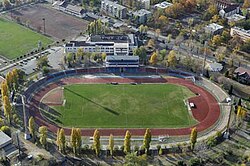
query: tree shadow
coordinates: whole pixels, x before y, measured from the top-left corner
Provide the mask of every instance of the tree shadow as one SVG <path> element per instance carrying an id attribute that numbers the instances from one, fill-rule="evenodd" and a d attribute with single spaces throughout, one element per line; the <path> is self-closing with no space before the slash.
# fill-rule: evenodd
<path id="1" fill-rule="evenodd" d="M 83 96 L 82 95 L 75 92 L 71 90 L 66 87 L 64 87 L 64 89 L 82 98 L 100 107 L 104 109 L 104 110 L 117 116 L 119 115 L 119 113 L 111 109 L 101 105 L 91 100 L 90 99 Z"/>

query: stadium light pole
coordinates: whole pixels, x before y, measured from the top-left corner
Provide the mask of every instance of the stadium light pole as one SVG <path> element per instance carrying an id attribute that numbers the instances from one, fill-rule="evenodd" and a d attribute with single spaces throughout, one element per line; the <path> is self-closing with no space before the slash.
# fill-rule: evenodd
<path id="1" fill-rule="evenodd" d="M 204 58 L 203 63 L 201 76 L 205 75 L 204 74 L 205 65 L 206 61 L 206 57 L 207 45 L 207 41 L 205 41 L 204 44 Z"/>
<path id="2" fill-rule="evenodd" d="M 24 131 L 25 129 L 24 133 L 24 137 L 26 140 L 30 139 L 30 134 L 27 128 L 27 121 L 28 121 L 26 113 L 26 108 L 25 101 L 26 97 L 24 95 L 20 95 L 22 100 L 23 109 L 24 123 Z"/>

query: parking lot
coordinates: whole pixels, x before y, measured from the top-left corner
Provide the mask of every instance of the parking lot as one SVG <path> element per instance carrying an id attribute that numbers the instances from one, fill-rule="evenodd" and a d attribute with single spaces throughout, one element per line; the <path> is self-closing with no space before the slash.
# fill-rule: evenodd
<path id="1" fill-rule="evenodd" d="M 32 5 L 25 6 L 8 13 L 9 16 L 13 16 L 11 17 L 17 19 L 20 19 L 21 23 L 27 25 L 36 30 L 42 32 L 44 31 L 44 20 L 42 19 L 45 19 L 45 33 L 52 37 L 59 40 L 66 39 L 70 40 L 76 36 L 81 32 L 85 32 L 87 28 L 88 21 L 71 16 L 51 8 L 48 4 L 34 4 Z"/>

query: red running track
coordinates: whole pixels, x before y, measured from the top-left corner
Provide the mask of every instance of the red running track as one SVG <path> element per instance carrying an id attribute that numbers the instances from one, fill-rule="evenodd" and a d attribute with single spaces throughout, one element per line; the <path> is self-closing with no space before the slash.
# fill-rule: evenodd
<path id="1" fill-rule="evenodd" d="M 208 92 L 202 88 L 193 84 L 193 82 L 186 80 L 178 78 L 124 78 L 90 78 L 92 79 L 84 78 L 75 78 L 64 78 L 57 82 L 52 83 L 43 88 L 34 94 L 32 98 L 28 104 L 29 108 L 30 116 L 34 116 L 36 123 L 40 126 L 47 126 L 50 131 L 56 133 L 58 128 L 61 128 L 57 124 L 53 124 L 44 118 L 40 113 L 38 109 L 39 104 L 43 96 L 47 94 L 51 90 L 58 87 L 58 86 L 70 84 L 89 83 L 108 83 L 112 82 L 125 83 L 135 82 L 140 83 L 166 83 L 177 84 L 185 86 L 189 88 L 193 92 L 198 95 L 188 100 L 196 104 L 196 108 L 192 109 L 192 113 L 194 117 L 199 123 L 193 126 L 188 127 L 184 128 L 155 128 L 151 129 L 152 135 L 156 136 L 161 135 L 179 136 L 182 135 L 189 135 L 191 131 L 191 128 L 196 127 L 198 132 L 203 131 L 207 129 L 213 125 L 219 118 L 220 114 L 220 108 L 218 103 L 214 97 Z M 124 136 L 127 129 L 123 128 L 122 129 L 99 129 L 101 136 L 108 136 L 112 134 L 116 136 Z M 145 129 L 136 128 L 134 129 L 129 128 L 128 130 L 135 136 L 141 136 L 145 134 Z M 87 136 L 92 136 L 95 129 L 86 129 L 82 128 L 82 135 Z M 69 128 L 64 128 L 66 135 L 70 135 L 71 129 Z"/>

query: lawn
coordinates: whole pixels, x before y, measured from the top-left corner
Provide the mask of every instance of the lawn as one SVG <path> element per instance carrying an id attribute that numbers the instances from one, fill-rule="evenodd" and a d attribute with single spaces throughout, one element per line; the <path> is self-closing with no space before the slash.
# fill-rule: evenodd
<path id="1" fill-rule="evenodd" d="M 13 22 L 8 21 L 2 18 L 0 18 L 0 55 L 5 57 L 9 59 L 13 59 L 25 54 L 33 50 L 33 49 L 38 47 L 38 41 L 41 41 L 43 46 L 47 46 L 47 45 L 52 43 L 53 41 L 49 38 L 42 35 L 22 26 Z"/>
<path id="2" fill-rule="evenodd" d="M 190 125 L 197 123 L 189 113 L 187 107 L 182 100 L 195 96 L 188 88 L 171 84 L 146 84 L 136 85 L 122 84 L 118 85 L 102 84 L 85 84 L 77 85 L 68 85 L 64 87 L 64 98 L 66 102 L 64 106 L 58 106 L 52 107 L 60 113 L 58 120 L 63 126 L 72 127 L 101 128 L 141 128 L 152 127 L 157 128 L 166 127 L 170 128 L 191 126 Z"/>

